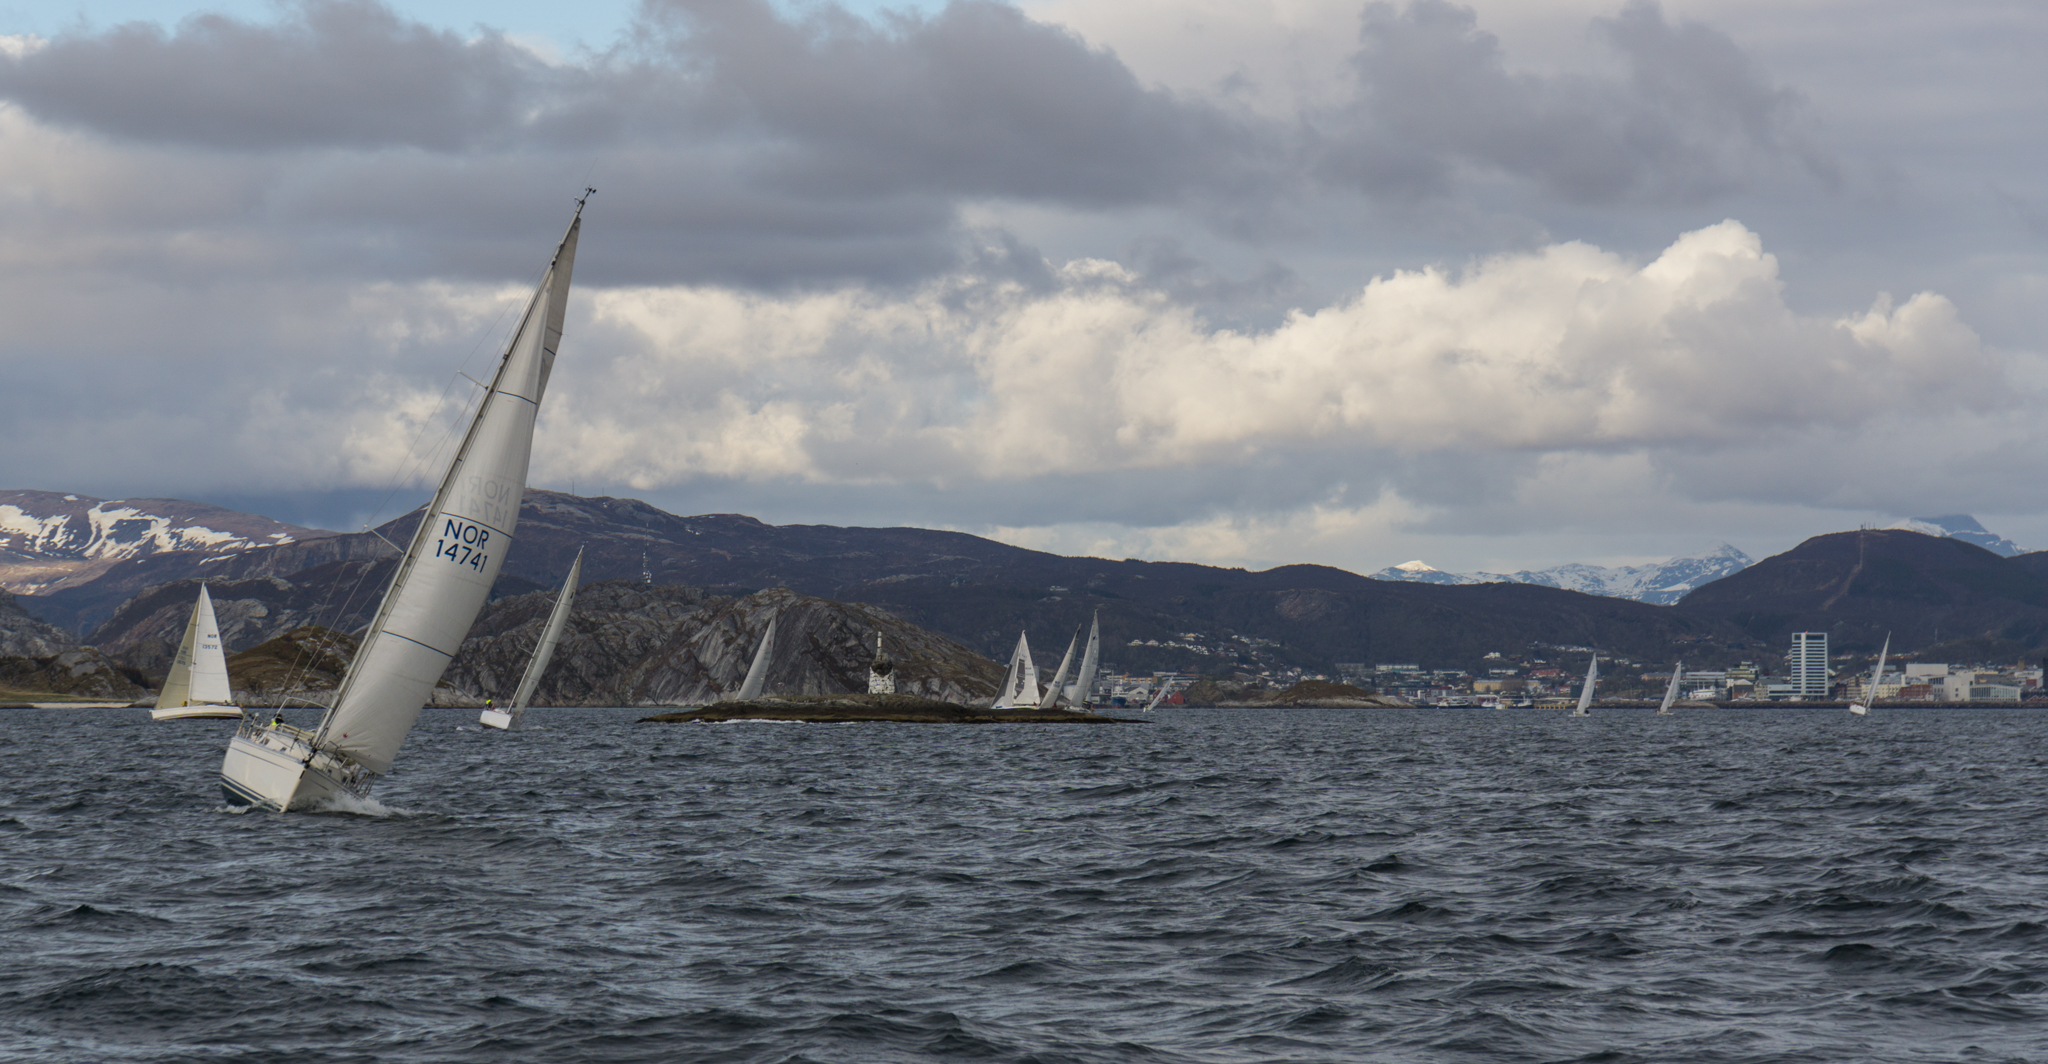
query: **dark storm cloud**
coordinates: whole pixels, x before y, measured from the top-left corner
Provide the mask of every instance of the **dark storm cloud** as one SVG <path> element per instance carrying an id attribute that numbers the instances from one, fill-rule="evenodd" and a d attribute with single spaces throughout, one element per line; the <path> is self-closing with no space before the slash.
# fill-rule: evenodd
<path id="1" fill-rule="evenodd" d="M 1510 71 L 1496 37 L 1478 29 L 1474 11 L 1440 0 L 1414 0 L 1404 9 L 1374 3 L 1365 10 L 1355 70 L 1360 92 L 1350 111 L 1321 120 L 1326 177 L 1374 193 L 1414 197 L 1450 194 L 1464 175 L 1520 178 L 1567 202 L 1597 204 L 1623 200 L 1698 202 L 1731 193 L 1786 164 L 1826 178 L 1833 174 L 1826 156 L 1800 131 L 1798 95 L 1772 83 L 1728 36 L 1696 23 L 1670 24 L 1654 1 L 1630 0 L 1616 17 L 1594 20 L 1595 35 L 1617 51 L 1628 68 L 1626 79 L 1573 74 L 1548 77 Z"/>

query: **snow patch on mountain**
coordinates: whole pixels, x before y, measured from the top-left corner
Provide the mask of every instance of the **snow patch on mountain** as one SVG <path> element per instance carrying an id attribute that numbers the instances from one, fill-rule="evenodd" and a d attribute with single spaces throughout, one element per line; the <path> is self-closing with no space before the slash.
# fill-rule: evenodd
<path id="1" fill-rule="evenodd" d="M 1574 563 L 1541 570 L 1524 570 L 1509 574 L 1480 573 L 1460 574 L 1440 570 L 1417 560 L 1371 574 L 1375 579 L 1442 584 L 1467 584 L 1493 582 L 1513 582 L 1541 585 L 1658 604 L 1672 604 L 1697 587 L 1748 567 L 1753 560 L 1735 547 L 1721 543 L 1708 552 L 1641 566 L 1605 567 Z"/>
<path id="2" fill-rule="evenodd" d="M 2004 556 L 2011 557 L 2024 552 L 2016 544 L 1987 530 L 1973 516 L 1966 514 L 1953 514 L 1931 517 L 1920 517 L 1901 520 L 1885 527 L 1892 529 L 1909 530 L 1932 536 L 1958 539 L 1987 549 Z"/>
<path id="3" fill-rule="evenodd" d="M 173 551 L 230 554 L 255 547 L 279 545 L 328 534 L 206 504 L 170 499 L 107 500 L 51 492 L 16 490 L 0 492 L 0 587 L 23 595 L 41 592 L 89 571 L 96 572 L 124 560 Z"/>

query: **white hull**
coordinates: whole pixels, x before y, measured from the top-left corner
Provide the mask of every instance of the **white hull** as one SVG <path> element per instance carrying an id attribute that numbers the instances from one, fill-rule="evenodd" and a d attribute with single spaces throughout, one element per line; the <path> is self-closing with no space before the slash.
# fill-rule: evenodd
<path id="1" fill-rule="evenodd" d="M 1852 703 L 1849 707 L 1849 710 L 1852 715 L 1863 716 L 1868 714 L 1868 707 L 1861 704 Z"/>
<path id="2" fill-rule="evenodd" d="M 316 751 L 297 728 L 264 726 L 249 721 L 232 740 L 222 766 L 221 782 L 225 799 L 231 804 L 280 811 L 311 808 L 344 793 L 366 796 L 371 778 L 358 765 L 325 751 Z"/>
<path id="3" fill-rule="evenodd" d="M 511 728 L 513 721 L 513 716 L 509 712 L 492 709 L 485 709 L 480 716 L 480 723 L 485 726 L 506 730 Z"/>
<path id="4" fill-rule="evenodd" d="M 233 719 L 243 717 L 243 712 L 239 707 L 231 705 L 200 704 L 151 710 L 152 720 L 158 721 L 192 719 Z"/>

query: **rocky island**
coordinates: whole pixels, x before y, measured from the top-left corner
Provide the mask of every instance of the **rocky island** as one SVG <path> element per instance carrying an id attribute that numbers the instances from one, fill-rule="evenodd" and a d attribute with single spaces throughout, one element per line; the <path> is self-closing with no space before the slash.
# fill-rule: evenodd
<path id="1" fill-rule="evenodd" d="M 754 720 L 823 723 L 879 722 L 979 724 L 1107 724 L 1144 722 L 1063 709 L 995 710 L 965 706 L 909 694 L 847 694 L 775 696 L 743 701 L 725 701 L 686 710 L 640 718 L 642 723 L 679 723 Z"/>

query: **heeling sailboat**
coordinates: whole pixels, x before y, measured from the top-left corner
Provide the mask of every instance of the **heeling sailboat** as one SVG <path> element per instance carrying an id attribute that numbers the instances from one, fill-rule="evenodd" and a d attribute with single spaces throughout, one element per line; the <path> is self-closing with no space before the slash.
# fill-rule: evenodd
<path id="1" fill-rule="evenodd" d="M 508 731 L 519 722 L 552 658 L 566 625 L 580 580 L 580 569 L 583 552 L 580 547 L 568 575 L 559 593 L 520 683 L 509 710 L 485 709 L 480 716 L 480 724 Z"/>
<path id="2" fill-rule="evenodd" d="M 1073 663 L 1075 651 L 1079 642 L 1079 632 L 1077 628 L 1052 681 L 1047 687 L 1037 707 L 1042 710 L 1055 708 L 1066 695 L 1066 679 L 1070 667 Z"/>
<path id="3" fill-rule="evenodd" d="M 535 418 L 547 385 L 561 333 L 586 191 L 484 394 L 462 440 L 421 520 L 327 713 L 314 731 L 245 720 L 230 744 L 222 766 L 222 787 L 229 802 L 283 811 L 313 806 L 342 794 L 366 796 L 376 777 L 390 772 L 395 755 L 482 606 L 512 543 L 528 469 Z"/>
<path id="4" fill-rule="evenodd" d="M 776 618 L 771 617 L 748 671 L 736 696 L 737 700 L 748 700 L 760 698 L 764 688 L 768 665 L 773 653 L 776 625 Z"/>
<path id="5" fill-rule="evenodd" d="M 234 702 L 220 633 L 208 590 L 202 582 L 197 599 L 166 681 L 151 715 L 153 720 L 242 717 L 242 710 Z"/>
<path id="6" fill-rule="evenodd" d="M 1143 708 L 1142 712 L 1147 713 L 1153 712 L 1169 694 L 1172 686 L 1169 681 L 1161 681 L 1155 690 L 1150 700 Z"/>
<path id="7" fill-rule="evenodd" d="M 1091 621 L 1089 636 L 1074 683 L 1067 687 L 1064 697 L 1068 705 L 1078 708 L 1085 708 L 1099 668 L 1100 648 L 1099 610 Z"/>
<path id="8" fill-rule="evenodd" d="M 1875 704 L 1878 684 L 1882 677 L 1886 658 L 1888 654 L 1889 638 L 1890 633 L 1888 633 L 1870 680 L 1865 696 L 1869 703 Z M 1864 716 L 1869 713 L 1869 706 L 1861 702 L 1852 702 L 1848 707 L 1851 715 Z"/>
<path id="9" fill-rule="evenodd" d="M 1588 717 L 1597 678 L 1597 650 L 1589 661 L 1589 666 L 1578 702 L 1569 715 L 1573 717 Z"/>
<path id="10" fill-rule="evenodd" d="M 1021 633 L 1015 648 L 1003 684 L 990 706 L 995 709 L 1031 708 L 1037 705 L 1040 697 L 1036 668 L 1031 658 L 1026 633 Z"/>
<path id="11" fill-rule="evenodd" d="M 1671 708 L 1675 701 L 1680 686 L 1684 662 L 1680 661 L 1676 665 L 1656 715 L 1671 715 Z"/>

